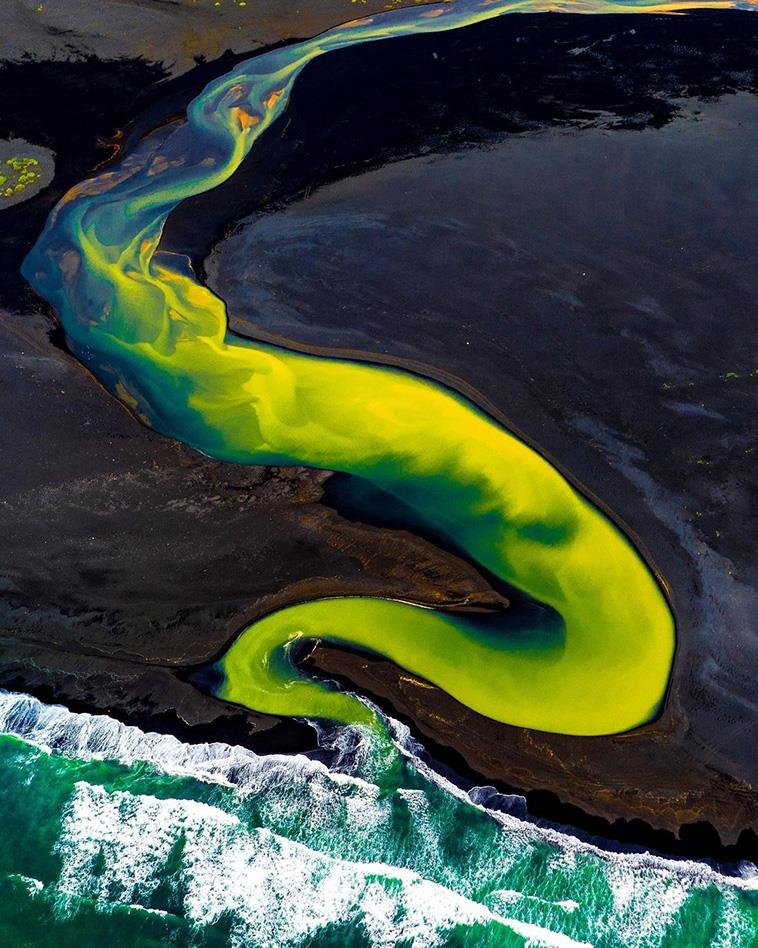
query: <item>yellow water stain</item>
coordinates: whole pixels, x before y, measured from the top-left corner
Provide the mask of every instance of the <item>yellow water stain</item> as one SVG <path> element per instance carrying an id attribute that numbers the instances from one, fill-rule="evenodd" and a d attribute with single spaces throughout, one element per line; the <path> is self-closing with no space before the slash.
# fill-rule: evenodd
<path id="1" fill-rule="evenodd" d="M 124 384 L 120 381 L 115 384 L 115 391 L 120 400 L 131 409 L 136 409 L 139 403 L 136 397 L 134 397 Z"/>

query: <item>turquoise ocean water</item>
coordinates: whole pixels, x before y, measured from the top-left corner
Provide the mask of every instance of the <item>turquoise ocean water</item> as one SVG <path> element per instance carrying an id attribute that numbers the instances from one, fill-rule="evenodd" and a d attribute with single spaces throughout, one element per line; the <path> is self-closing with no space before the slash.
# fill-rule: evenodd
<path id="1" fill-rule="evenodd" d="M 683 946 L 751 946 L 758 936 L 755 868 L 745 864 L 735 879 L 698 863 L 603 851 L 570 837 L 483 807 L 427 768 L 402 725 L 393 724 L 394 742 L 382 747 L 369 745 L 366 734 L 353 728 L 335 731 L 331 766 L 300 756 L 258 756 L 238 746 L 185 744 L 173 737 L 146 733 L 105 716 L 75 714 L 27 696 L 0 692 L 0 809 L 3 831 L 0 847 L 0 945 L 118 945 L 361 946 L 510 945 Z"/>

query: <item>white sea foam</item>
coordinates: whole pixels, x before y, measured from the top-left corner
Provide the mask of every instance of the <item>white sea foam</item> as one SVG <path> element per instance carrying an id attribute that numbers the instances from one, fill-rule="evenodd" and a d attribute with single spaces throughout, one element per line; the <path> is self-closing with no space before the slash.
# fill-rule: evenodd
<path id="1" fill-rule="evenodd" d="M 344 853 L 345 858 L 356 858 L 366 838 L 381 830 L 387 817 L 387 801 L 383 801 L 378 787 L 352 773 L 346 773 L 300 755 L 257 755 L 247 749 L 221 743 L 187 744 L 174 737 L 147 732 L 123 724 L 107 716 L 74 713 L 61 706 L 45 704 L 30 696 L 0 690 L 0 732 L 14 734 L 44 749 L 80 758 L 112 759 L 128 765 L 144 761 L 165 772 L 238 788 L 241 792 L 265 795 L 270 819 L 297 834 L 298 826 L 338 825 L 342 821 L 355 828 L 356 844 Z M 580 855 L 603 860 L 619 918 L 629 917 L 631 933 L 639 917 L 643 898 L 649 906 L 650 889 L 660 888 L 661 916 L 671 917 L 682 902 L 678 886 L 686 891 L 715 885 L 722 889 L 758 889 L 758 874 L 753 864 L 743 864 L 742 878 L 724 876 L 705 864 L 687 860 L 666 859 L 650 854 L 609 852 L 565 834 L 529 823 L 509 814 L 486 809 L 433 770 L 418 757 L 419 747 L 405 726 L 391 720 L 397 746 L 423 777 L 454 799 L 485 812 L 506 831 L 503 838 L 527 846 L 548 844 L 555 849 L 553 869 L 567 871 Z M 437 829 L 429 813 L 429 802 L 423 791 L 402 789 L 396 792 L 412 814 L 414 831 L 434 854 Z M 355 745 L 366 739 L 344 730 L 332 738 L 340 744 L 339 766 L 351 767 L 358 756 Z M 506 871 L 515 849 L 504 845 L 497 855 L 501 868 Z"/>
<path id="2" fill-rule="evenodd" d="M 427 765 L 418 755 L 419 745 L 412 736 L 408 727 L 400 722 L 390 719 L 394 735 L 398 748 L 414 761 L 416 768 L 429 780 L 459 799 L 486 812 L 510 831 L 523 833 L 533 839 L 548 841 L 556 847 L 556 860 L 573 869 L 577 853 L 591 854 L 618 868 L 619 879 L 626 879 L 625 869 L 631 869 L 660 871 L 672 877 L 687 879 L 689 883 L 703 887 L 726 882 L 739 888 L 758 890 L 758 867 L 746 861 L 740 865 L 740 876 L 726 876 L 704 863 L 683 859 L 670 859 L 649 853 L 630 853 L 605 850 L 553 829 L 527 823 L 511 814 L 489 809 L 476 801 L 478 787 L 466 793 Z"/>
<path id="3" fill-rule="evenodd" d="M 193 744 L 183 742 L 171 735 L 146 732 L 134 726 L 126 725 L 106 715 L 71 712 L 62 705 L 48 705 L 29 695 L 0 690 L 0 733 L 13 734 L 43 749 L 86 759 L 109 759 L 128 765 L 138 762 L 150 763 L 170 774 L 191 776 L 197 779 L 256 789 L 262 772 L 274 777 L 278 769 L 288 776 L 300 770 L 329 776 L 334 781 L 364 782 L 349 774 L 330 770 L 323 764 L 300 755 L 258 755 L 246 748 L 220 742 Z"/>
<path id="4" fill-rule="evenodd" d="M 264 829 L 249 830 L 237 817 L 206 804 L 188 800 L 162 800 L 80 783 L 68 808 L 58 846 L 63 865 L 58 889 L 64 894 L 151 908 L 163 871 L 180 839 L 183 871 L 175 883 L 180 889 L 184 917 L 206 927 L 225 917 L 232 919 L 232 945 L 296 945 L 333 925 L 363 926 L 372 947 L 389 948 L 403 942 L 428 947 L 447 944 L 445 935 L 457 926 L 500 925 L 523 937 L 527 944 L 572 948 L 585 944 L 541 927 L 507 918 L 421 877 L 417 873 L 382 864 L 360 863 L 334 859 Z"/>

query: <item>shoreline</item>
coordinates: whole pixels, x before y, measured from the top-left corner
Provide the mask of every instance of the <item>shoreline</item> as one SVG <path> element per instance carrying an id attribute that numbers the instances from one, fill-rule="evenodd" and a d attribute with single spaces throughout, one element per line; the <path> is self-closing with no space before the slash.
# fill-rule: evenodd
<path id="1" fill-rule="evenodd" d="M 268 604 L 281 598 L 282 593 L 289 596 L 291 587 L 289 583 L 282 585 L 282 581 L 278 577 L 270 581 L 268 587 L 261 593 L 259 590 L 255 595 L 251 594 L 248 602 L 246 606 L 239 607 L 237 613 L 232 614 L 231 606 L 229 609 L 230 614 L 223 621 L 224 627 L 222 632 L 218 627 L 214 633 L 218 641 L 227 643 L 239 627 L 238 617 L 243 611 L 247 616 L 255 612 L 261 605 L 264 602 Z M 308 564 L 307 570 L 314 570 L 313 575 L 321 575 L 323 571 L 326 576 L 333 576 L 333 578 L 324 582 L 324 588 L 328 588 L 330 582 L 332 587 L 336 591 L 339 587 L 340 577 L 344 574 L 354 570 L 356 575 L 350 579 L 355 583 L 355 587 L 350 588 L 360 588 L 360 582 L 370 586 L 372 582 L 376 588 L 384 581 L 381 576 L 377 580 L 375 576 L 367 578 L 362 575 L 362 568 L 355 568 L 344 560 L 336 561 L 336 559 L 329 561 L 328 570 L 326 565 L 322 566 L 317 562 Z M 131 420 L 128 425 L 125 418 L 123 422 L 123 430 L 117 428 L 111 420 L 108 408 L 100 405 L 103 401 L 102 394 L 99 390 L 93 394 L 98 397 L 93 397 L 87 411 L 86 417 L 94 419 L 95 426 L 110 425 L 114 425 L 114 430 L 118 430 L 118 437 L 122 439 L 134 439 L 135 443 L 140 442 L 145 438 L 148 444 L 154 443 L 142 433 L 132 432 L 130 428 Z M 30 609 L 33 613 L 36 608 L 44 622 L 45 610 L 46 596 L 58 596 L 57 590 L 52 593 L 45 590 L 44 584 L 39 583 L 28 592 L 21 594 L 11 591 L 8 595 L 9 600 L 14 602 L 29 603 L 23 607 Z M 180 590 L 176 597 L 177 601 L 175 605 L 169 604 L 168 610 L 161 611 L 154 607 L 153 604 L 148 603 L 148 610 L 153 610 L 157 618 L 150 620 L 159 623 L 163 623 L 164 627 L 169 627 L 171 622 L 177 622 L 176 618 L 186 606 L 186 602 L 182 604 Z M 104 581 L 97 572 L 100 568 L 98 564 L 102 558 L 102 554 L 95 549 L 91 554 L 86 554 L 92 556 L 92 561 L 93 571 L 89 579 L 83 574 L 83 579 L 77 580 L 86 595 L 89 588 L 94 589 L 99 596 L 97 584 Z M 662 743 L 657 745 L 659 750 L 665 752 L 667 746 L 665 740 L 670 740 L 675 746 L 681 739 L 674 727 L 669 721 L 664 727 L 663 732 Z M 366 528 L 364 524 L 354 535 L 357 539 L 352 540 L 353 546 L 348 548 L 351 550 L 351 556 L 354 554 L 356 546 L 360 547 L 361 544 L 369 544 L 370 528 Z M 445 560 L 448 565 L 448 573 L 446 577 L 446 581 L 438 584 L 438 592 L 441 587 L 443 595 L 448 595 L 450 591 L 449 577 L 455 573 L 456 569 L 462 570 L 462 567 L 455 566 L 455 563 L 449 560 Z M 565 760 L 570 761 L 572 757 L 571 745 L 566 745 L 562 746 L 560 740 L 553 745 L 550 751 L 551 755 L 556 753 Z M 226 723 L 231 730 L 240 729 L 240 731 L 248 731 L 252 725 L 249 723 L 249 719 L 242 716 L 237 716 L 237 723 L 233 724 L 230 722 L 234 719 L 234 715 L 230 715 L 230 721 Z M 102 683 L 97 687 L 102 689 L 99 695 L 97 689 L 93 685 L 92 692 L 92 699 L 103 703 L 103 705 L 107 704 L 107 688 L 103 687 Z M 288 726 L 277 732 L 278 738 L 271 734 L 266 740 L 272 740 L 279 739 L 284 743 L 292 738 L 294 746 L 294 737 L 284 737 L 288 732 Z M 170 234 L 170 239 L 178 241 L 181 236 L 182 221 L 175 222 L 175 230 L 169 228 Z M 335 543 L 340 542 L 347 544 L 347 541 L 335 539 L 338 531 L 342 531 L 346 529 L 341 523 L 332 533 L 328 534 L 330 541 Z M 210 734 L 215 725 L 211 722 L 206 725 L 200 725 L 201 731 L 193 731 L 193 733 L 206 733 Z M 126 626 L 128 639 L 128 634 L 129 624 L 134 620 L 127 618 L 125 621 L 122 617 L 115 625 L 120 629 Z M 197 261 L 198 258 L 206 259 L 203 255 L 203 249 L 199 244 L 193 248 L 193 255 Z M 385 546 L 380 547 L 385 556 L 389 555 L 387 551 L 395 541 L 391 533 Z M 618 477 L 615 482 L 611 480 L 608 482 L 613 489 L 609 495 L 614 497 L 613 490 L 620 490 L 619 485 L 622 479 Z M 270 196 L 271 203 L 265 206 L 270 209 L 276 206 L 278 200 L 283 200 L 280 195 L 278 199 L 276 193 Z M 246 198 L 253 206 L 258 207 L 258 205 L 255 193 L 252 194 L 246 191 Z M 288 522 L 285 516 L 282 520 L 279 526 L 271 529 L 278 530 L 285 530 L 289 528 Z M 268 160 L 275 164 L 277 155 L 276 149 L 274 147 L 267 155 Z M 484 136 L 483 142 L 484 147 L 501 133 L 493 133 L 490 137 Z M 568 468 L 572 471 L 577 470 L 573 463 L 566 461 L 560 466 Z M 626 490 L 630 499 L 629 503 L 632 504 L 634 500 L 634 491 L 627 486 Z M 191 627 L 192 617 L 181 624 L 179 628 L 184 629 Z M 219 202 L 218 212 L 228 213 L 229 208 L 223 206 L 223 202 Z M 448 146 L 454 151 L 459 146 L 454 142 L 448 142 Z M 68 596 L 69 590 L 65 584 L 70 581 L 65 577 L 62 584 Z M 142 654 L 139 650 L 139 643 L 134 645 L 134 655 Z M 203 708 L 197 711 L 198 715 L 208 714 L 207 708 Z M 258 167 L 256 168 L 251 168 L 251 175 L 255 175 L 262 169 Z M 486 583 L 482 582 L 482 586 L 481 595 L 486 596 Z M 105 635 L 105 626 L 100 634 L 96 634 L 96 638 L 101 639 Z M 393 160 L 385 154 L 378 162 Z M 174 711 L 178 722 L 181 718 L 181 713 L 178 709 Z M 75 633 L 79 636 L 85 636 L 89 633 L 80 630 Z M 253 483 L 249 492 L 254 493 L 258 489 Z M 544 804 L 548 809 L 552 805 L 549 800 L 544 800 Z M 549 790 L 545 791 L 536 790 L 526 791 L 533 793 L 546 792 L 554 792 Z M 64 608 L 69 609 L 73 609 L 76 607 L 69 604 L 64 604 Z M 323 501 L 313 499 L 314 504 L 322 505 Z M 634 524 L 631 529 L 640 532 L 638 525 Z M 53 417 L 58 417 L 54 414 L 59 409 L 52 407 Z M 563 21 L 571 22 L 571 17 L 563 17 Z M 364 553 L 365 560 L 370 559 L 370 553 Z M 572 805 L 570 804 L 563 804 L 559 802 L 559 808 Z M 562 454 L 562 450 L 558 449 L 555 453 L 560 457 Z M 624 809 L 626 804 L 616 804 L 620 809 Z M 91 380 L 85 379 L 85 384 L 91 386 Z M 240 596 L 240 592 L 234 589 L 234 596 Z M 88 686 L 81 686 L 77 685 L 77 687 L 81 687 L 86 693 Z M 301 738 L 305 739 L 305 732 L 299 732 Z M 703 17 L 703 22 L 707 23 L 709 17 Z M 211 491 L 207 491 L 209 496 L 216 496 Z M 122 649 L 126 646 L 122 643 L 117 647 Z M 213 247 L 218 237 L 213 237 Z M 430 575 L 434 574 L 435 565 L 431 570 Z M 155 501 L 145 500 L 146 505 Z M 204 535 L 201 528 L 197 535 Z M 360 167 L 360 155 L 356 160 Z M 415 554 L 412 552 L 405 555 L 410 557 Z M 179 655 L 177 661 L 181 662 L 182 655 Z M 685 590 L 689 588 L 687 585 L 681 585 Z M 305 174 L 308 170 L 306 166 L 302 173 Z M 306 490 L 301 485 L 297 490 Z M 341 168 L 340 174 L 344 173 L 345 168 Z M 542 782 L 549 784 L 550 780 L 548 779 Z M 168 454 L 169 450 L 166 447 L 164 453 Z M 415 547 L 414 550 L 418 551 L 422 547 Z M 396 587 L 392 594 L 399 592 Z M 528 433 L 523 439 L 528 441 Z M 425 133 L 431 134 L 433 139 L 434 134 L 427 131 Z M 235 213 L 239 213 L 239 207 L 237 207 Z M 202 239 L 211 239 L 208 235 Z M 708 830 L 706 828 L 703 833 L 708 834 Z M 104 416 L 107 420 L 105 421 L 101 420 Z M 543 443 L 541 438 L 537 443 Z M 261 595 L 257 601 L 256 595 Z M 197 725 L 187 725 L 191 728 Z M 658 547 L 657 541 L 653 546 Z M 545 746 L 550 747 L 549 741 Z M 538 751 L 536 758 L 541 755 Z M 117 575 L 117 568 L 113 573 Z M 598 747 L 598 754 L 602 753 Z M 187 461 L 186 464 L 191 464 L 191 461 Z M 385 581 L 385 588 L 389 588 L 386 583 Z M 295 134 L 291 129 L 290 134 Z M 70 384 L 67 380 L 66 387 Z M 40 670 L 41 677 L 44 673 Z M 698 14 L 698 18 L 704 15 Z M 366 545 L 363 549 L 369 549 Z M 94 586 L 88 586 L 88 584 L 94 584 Z M 176 727 L 182 727 L 178 723 Z M 630 131 L 629 134 L 636 134 Z M 151 718 L 148 713 L 148 720 Z M 149 451 L 153 451 L 152 446 Z M 170 612 L 174 608 L 174 613 Z M 139 638 L 135 634 L 135 639 Z M 207 731 L 202 729 L 207 727 Z M 311 493 L 317 493 L 316 490 Z M 71 654 L 77 654 L 72 651 Z M 507 121 L 511 121 L 510 117 Z M 166 641 L 170 641 L 167 637 Z M 93 703 L 92 707 L 96 707 Z M 444 746 L 440 743 L 440 747 Z M 557 23 L 557 20 L 552 21 Z M 222 648 L 225 647 L 222 643 Z M 504 787 L 508 785 L 503 784 Z M 628 817 L 632 819 L 635 817 Z"/>

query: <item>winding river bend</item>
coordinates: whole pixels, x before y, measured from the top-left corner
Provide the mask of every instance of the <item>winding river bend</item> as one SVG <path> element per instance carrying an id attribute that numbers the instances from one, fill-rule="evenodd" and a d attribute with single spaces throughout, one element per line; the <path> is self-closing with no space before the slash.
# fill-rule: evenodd
<path id="1" fill-rule="evenodd" d="M 511 12 L 561 8 L 581 12 L 676 11 L 698 4 L 509 2 L 457 0 L 450 4 L 419 6 L 352 21 L 312 39 L 251 58 L 207 86 L 188 106 L 186 120 L 155 131 L 114 167 L 72 189 L 57 206 L 22 269 L 27 279 L 56 309 L 72 352 L 144 423 L 215 458 L 246 464 L 296 464 L 341 471 L 367 481 L 524 597 L 524 604 L 492 614 L 442 613 L 408 603 L 366 598 L 342 598 L 307 602 L 270 614 L 244 630 L 220 662 L 219 697 L 263 712 L 375 725 L 375 712 L 357 698 L 300 674 L 292 660 L 293 647 L 312 638 L 373 650 L 434 683 L 471 708 L 500 722 L 575 735 L 614 734 L 646 723 L 658 713 L 666 691 L 675 645 L 674 620 L 659 582 L 629 538 L 541 456 L 465 398 L 426 379 L 398 369 L 306 355 L 236 336 L 228 329 L 224 302 L 198 281 L 185 258 L 160 250 L 161 232 L 169 214 L 180 202 L 225 182 L 286 108 L 296 77 L 315 58 L 344 47 L 417 33 L 456 29 Z"/>

